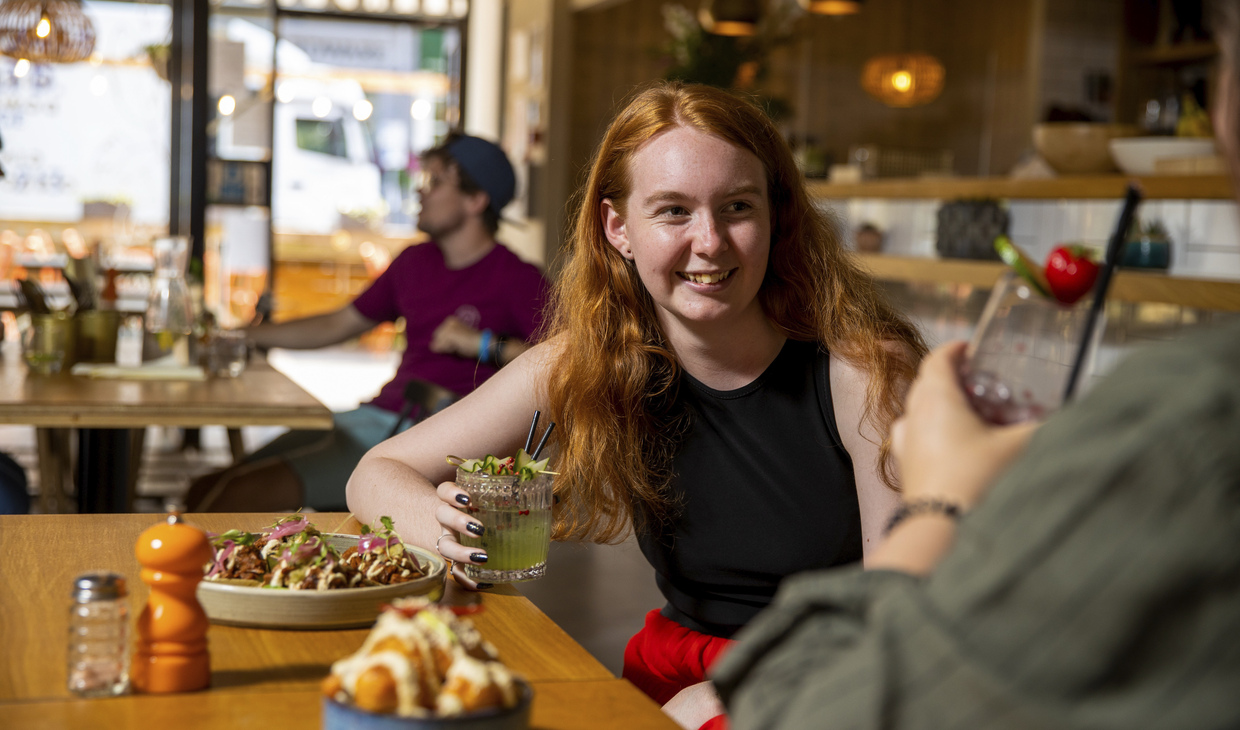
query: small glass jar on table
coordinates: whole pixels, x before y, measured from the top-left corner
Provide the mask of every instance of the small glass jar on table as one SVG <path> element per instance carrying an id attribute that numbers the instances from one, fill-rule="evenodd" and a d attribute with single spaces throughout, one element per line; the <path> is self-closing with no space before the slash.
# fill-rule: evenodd
<path id="1" fill-rule="evenodd" d="M 73 694 L 85 697 L 103 697 L 124 694 L 129 688 L 128 595 L 123 576 L 105 572 L 80 575 L 74 582 L 70 612 L 67 658 L 67 688 Z"/>
<path id="2" fill-rule="evenodd" d="M 76 361 L 76 347 L 77 333 L 76 320 L 66 311 L 54 311 L 45 313 L 34 313 L 30 315 L 30 324 L 23 334 L 23 354 L 25 362 L 31 371 L 44 375 L 52 375 L 68 371 Z"/>
<path id="3" fill-rule="evenodd" d="M 234 378 L 240 376 L 246 367 L 248 353 L 245 332 L 241 330 L 216 330 L 210 335 L 206 345 L 206 349 L 204 366 L 208 374 L 220 377 Z"/>

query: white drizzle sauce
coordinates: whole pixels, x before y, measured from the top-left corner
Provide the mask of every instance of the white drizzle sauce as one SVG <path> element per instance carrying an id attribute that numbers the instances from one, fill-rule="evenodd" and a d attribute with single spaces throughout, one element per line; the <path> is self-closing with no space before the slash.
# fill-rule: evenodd
<path id="1" fill-rule="evenodd" d="M 350 697 L 355 695 L 358 678 L 372 667 L 381 666 L 387 669 L 396 683 L 398 705 L 397 714 L 404 716 L 424 716 L 428 714 L 420 701 L 423 685 L 428 686 L 436 697 L 436 712 L 441 715 L 462 714 L 463 707 L 459 697 L 443 693 L 435 668 L 432 645 L 451 653 L 454 657 L 444 682 L 458 677 L 472 686 L 497 685 L 505 707 L 514 706 L 518 699 L 514 680 L 507 668 L 495 661 L 481 661 L 467 655 L 462 644 L 479 645 L 488 656 L 494 657 L 494 647 L 482 640 L 473 624 L 457 620 L 450 612 L 438 607 L 428 606 L 409 619 L 397 611 L 386 611 L 381 614 L 374 628 L 356 654 L 333 663 L 332 672 L 340 678 L 344 692 Z M 374 647 L 391 637 L 404 646 L 405 652 L 389 649 L 375 652 Z M 419 657 L 421 666 L 431 670 L 421 678 L 409 659 Z"/>

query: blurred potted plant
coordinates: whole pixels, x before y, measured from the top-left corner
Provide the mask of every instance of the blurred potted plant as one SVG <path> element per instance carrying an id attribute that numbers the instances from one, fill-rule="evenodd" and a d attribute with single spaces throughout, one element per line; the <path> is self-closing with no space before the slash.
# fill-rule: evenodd
<path id="1" fill-rule="evenodd" d="M 665 79 L 696 83 L 754 93 L 756 101 L 763 106 L 774 121 L 778 122 L 791 116 L 791 107 L 785 99 L 766 96 L 756 91 L 766 72 L 767 58 L 771 50 L 790 41 L 793 37 L 794 23 L 803 13 L 797 3 L 791 0 L 776 0 L 769 2 L 753 36 L 745 37 L 717 35 L 705 31 L 696 15 L 679 3 L 662 5 L 664 27 L 672 38 L 662 49 L 669 60 L 669 67 L 664 74 Z"/>
<path id="2" fill-rule="evenodd" d="M 1171 239 L 1164 224 L 1159 219 L 1143 222 L 1135 221 L 1124 247 L 1121 266 L 1127 268 L 1168 269 L 1170 264 Z"/>
<path id="3" fill-rule="evenodd" d="M 169 81 L 169 62 L 171 53 L 170 48 L 170 43 L 166 43 L 151 44 L 144 46 L 143 49 L 151 66 L 158 76 L 165 81 Z"/>

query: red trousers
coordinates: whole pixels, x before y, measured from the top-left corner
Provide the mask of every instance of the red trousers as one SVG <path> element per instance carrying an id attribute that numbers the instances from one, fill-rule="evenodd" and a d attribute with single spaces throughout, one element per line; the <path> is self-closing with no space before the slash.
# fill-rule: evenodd
<path id="1" fill-rule="evenodd" d="M 661 705 L 666 704 L 681 690 L 705 680 L 708 671 L 728 647 L 732 644 L 732 640 L 712 636 L 691 630 L 661 615 L 659 608 L 647 613 L 644 628 L 631 638 L 625 649 L 623 676 Z M 700 730 L 727 730 L 727 716 L 721 714 L 701 726 Z"/>

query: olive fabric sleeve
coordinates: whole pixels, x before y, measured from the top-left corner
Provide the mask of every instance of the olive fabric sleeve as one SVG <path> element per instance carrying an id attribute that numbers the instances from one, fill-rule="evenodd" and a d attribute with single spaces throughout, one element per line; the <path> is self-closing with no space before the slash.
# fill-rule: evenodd
<path id="1" fill-rule="evenodd" d="M 855 569 L 808 573 L 786 581 L 772 606 L 737 636 L 738 643 L 716 668 L 714 679 L 729 708 L 733 728 L 805 728 L 1237 727 L 1240 723 L 1240 703 L 1233 698 L 1240 681 L 1240 623 L 1240 327 L 1231 326 L 1132 356 L 1102 385 L 1048 422 L 986 500 L 962 521 L 954 550 L 928 579 Z"/>

